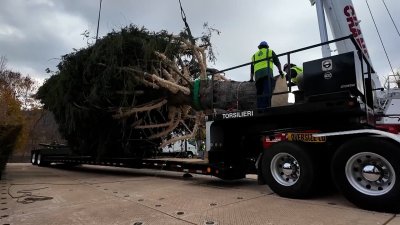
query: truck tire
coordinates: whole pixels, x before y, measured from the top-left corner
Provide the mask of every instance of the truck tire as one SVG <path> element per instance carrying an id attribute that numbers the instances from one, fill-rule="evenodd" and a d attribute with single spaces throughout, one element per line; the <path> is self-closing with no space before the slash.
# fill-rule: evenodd
<path id="1" fill-rule="evenodd" d="M 400 150 L 399 145 L 387 139 L 375 137 L 361 137 L 349 141 L 345 143 L 340 147 L 332 158 L 331 169 L 334 182 L 337 187 L 350 202 L 363 209 L 396 213 L 400 212 L 400 166 L 399 162 L 400 156 Z"/>
<path id="2" fill-rule="evenodd" d="M 310 153 L 305 149 L 301 143 L 287 142 L 283 141 L 275 144 L 265 151 L 262 158 L 262 176 L 272 190 L 280 196 L 292 198 L 305 198 L 310 196 L 314 192 L 316 185 L 316 170 L 315 163 Z"/>
<path id="3" fill-rule="evenodd" d="M 193 158 L 194 154 L 190 151 L 187 151 L 186 156 L 187 154 L 187 158 Z"/>

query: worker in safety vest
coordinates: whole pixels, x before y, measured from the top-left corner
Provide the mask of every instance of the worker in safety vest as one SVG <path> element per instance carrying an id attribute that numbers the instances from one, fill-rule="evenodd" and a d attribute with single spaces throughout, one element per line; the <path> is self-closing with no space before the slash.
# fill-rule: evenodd
<path id="1" fill-rule="evenodd" d="M 274 51 L 270 49 L 266 41 L 262 41 L 258 47 L 259 50 L 252 56 L 251 73 L 250 78 L 250 82 L 254 81 L 253 77 L 255 77 L 257 94 L 257 107 L 261 112 L 266 108 L 271 106 L 272 89 L 275 81 L 273 77 L 273 63 L 277 67 L 282 78 L 284 76 L 279 59 L 276 55 Z"/>
<path id="2" fill-rule="evenodd" d="M 290 64 L 290 66 L 289 68 L 288 64 L 285 64 L 283 69 L 286 73 L 286 79 L 293 87 L 293 85 L 297 85 L 300 91 L 301 89 L 302 91 L 303 70 L 303 69 L 294 64 Z M 289 79 L 289 75 L 288 77 L 289 71 L 290 68 L 290 73 L 291 77 L 290 82 Z"/>

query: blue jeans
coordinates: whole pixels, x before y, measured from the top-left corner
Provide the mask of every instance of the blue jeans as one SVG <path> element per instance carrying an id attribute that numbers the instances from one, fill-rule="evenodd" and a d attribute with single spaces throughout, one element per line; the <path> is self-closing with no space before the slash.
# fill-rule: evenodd
<path id="1" fill-rule="evenodd" d="M 275 87 L 275 80 L 270 76 L 266 76 L 261 78 L 260 78 L 256 81 L 257 99 L 257 109 L 263 111 L 266 107 L 271 107 L 272 89 L 274 85 Z"/>

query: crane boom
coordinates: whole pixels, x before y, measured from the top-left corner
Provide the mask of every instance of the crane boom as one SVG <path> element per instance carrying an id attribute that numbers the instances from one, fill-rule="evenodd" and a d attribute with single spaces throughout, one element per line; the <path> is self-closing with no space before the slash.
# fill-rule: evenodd
<path id="1" fill-rule="evenodd" d="M 351 33 L 371 66 L 372 66 L 371 59 L 361 30 L 360 23 L 356 15 L 356 11 L 351 0 L 310 0 L 312 5 L 316 5 L 321 39 L 322 43 L 328 41 L 327 34 L 327 28 L 325 18 L 325 13 L 329 23 L 332 34 L 335 39 L 350 35 Z M 377 74 L 374 71 L 371 75 L 371 83 L 373 91 L 375 108 L 380 116 L 376 124 L 393 126 L 394 125 L 399 126 L 400 122 L 398 113 L 400 108 L 400 92 L 399 88 L 391 89 L 390 85 L 385 86 L 386 90 L 385 92 Z M 356 51 L 355 46 L 347 40 L 336 43 L 338 54 L 354 51 Z M 323 57 L 327 57 L 331 55 L 327 53 L 327 48 L 322 47 L 322 53 Z"/>
<path id="2" fill-rule="evenodd" d="M 368 60 L 370 65 L 372 65 L 367 46 L 363 36 L 360 24 L 361 21 L 357 19 L 356 11 L 351 0 L 310 0 L 312 5 L 316 5 L 319 25 L 321 40 L 321 42 L 326 42 L 328 38 L 327 37 L 325 14 L 328 20 L 331 32 L 334 39 L 340 38 L 352 34 L 363 53 Z M 356 51 L 355 47 L 349 39 L 344 41 L 338 42 L 336 44 L 338 54 Z M 376 74 L 372 74 L 373 87 L 376 89 L 382 88 L 381 82 Z M 330 55 L 326 52 L 328 47 L 322 47 L 322 54 L 324 58 Z"/>
<path id="3" fill-rule="evenodd" d="M 338 1 L 332 0 L 311 0 L 311 3 L 317 5 L 318 20 L 320 24 L 320 32 L 326 32 L 321 30 L 325 26 L 320 23 L 325 23 L 325 19 L 323 16 L 326 14 L 332 33 L 334 39 L 340 38 L 352 34 L 365 55 L 369 58 L 368 50 L 361 30 L 360 24 L 360 20 L 357 18 L 355 9 L 351 0 L 342 0 Z M 340 54 L 356 50 L 354 46 L 351 42 L 347 40 L 345 41 L 341 41 L 336 44 L 339 55 Z M 326 13 L 319 12 L 324 9 Z M 324 42 L 327 40 L 320 40 Z"/>

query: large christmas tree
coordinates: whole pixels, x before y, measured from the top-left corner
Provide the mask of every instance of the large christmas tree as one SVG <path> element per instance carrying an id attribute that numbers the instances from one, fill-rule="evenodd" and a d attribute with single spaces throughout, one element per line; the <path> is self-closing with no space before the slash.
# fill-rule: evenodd
<path id="1" fill-rule="evenodd" d="M 164 146 L 175 141 L 195 137 L 203 122 L 204 112 L 214 108 L 233 110 L 255 108 L 255 88 L 253 83 L 229 81 L 215 70 L 207 68 L 207 60 L 214 60 L 210 40 L 211 32 L 206 32 L 202 37 L 195 39 L 185 31 L 176 36 L 165 31 L 157 32 L 150 32 L 143 28 L 130 26 L 118 31 L 113 31 L 92 45 L 88 47 L 63 56 L 56 73 L 49 78 L 39 90 L 37 96 L 48 110 L 53 112 L 62 133 L 77 154 L 92 155 L 99 157 L 116 157 L 121 156 L 146 157 L 159 147 Z"/>

